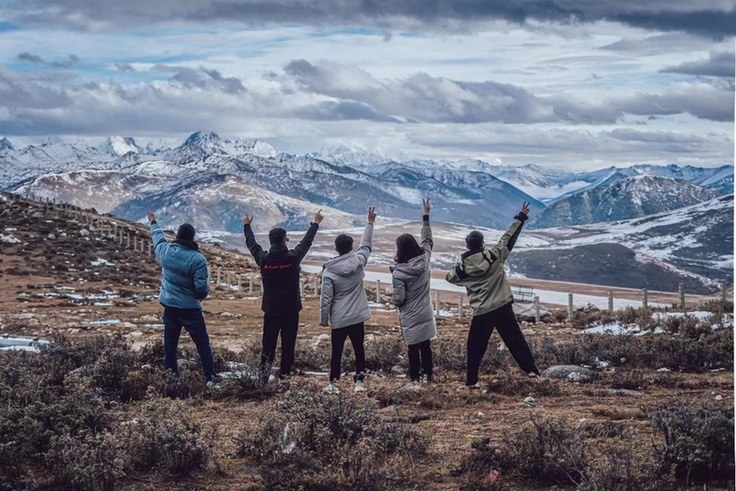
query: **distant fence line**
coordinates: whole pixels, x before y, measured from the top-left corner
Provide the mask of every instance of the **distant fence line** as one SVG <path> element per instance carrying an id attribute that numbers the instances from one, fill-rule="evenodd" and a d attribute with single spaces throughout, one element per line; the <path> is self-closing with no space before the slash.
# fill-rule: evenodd
<path id="1" fill-rule="evenodd" d="M 102 216 L 90 209 L 85 209 L 63 202 L 58 202 L 54 199 L 34 199 L 34 195 L 26 196 L 2 191 L 1 195 L 11 202 L 24 201 L 42 205 L 44 210 L 61 210 L 66 212 L 82 224 L 89 225 L 90 230 L 100 231 L 104 236 L 114 239 L 120 246 L 153 257 L 153 244 L 150 238 L 141 236 L 140 232 L 123 221 L 112 217 Z M 212 269 L 208 265 L 208 275 L 210 283 L 214 283 L 216 288 L 220 287 L 260 296 L 264 293 L 259 273 L 251 272 L 245 274 L 217 267 L 213 275 Z M 444 292 L 435 289 L 430 291 L 435 313 L 439 317 L 443 300 L 442 295 L 455 295 L 455 300 L 444 303 L 462 320 L 465 316 L 465 295 L 451 292 Z M 533 287 L 513 286 L 515 299 L 531 303 L 536 322 L 540 321 L 541 308 L 539 296 L 534 294 Z M 302 273 L 300 280 L 300 291 L 303 298 L 307 297 L 307 285 L 311 286 L 311 296 L 319 297 L 321 289 L 321 275 Z M 381 280 L 367 281 L 369 292 L 377 304 L 388 304 L 384 299 L 390 298 L 391 290 L 383 286 Z M 686 305 L 686 295 L 684 283 L 680 282 L 678 286 L 679 301 L 678 306 L 684 309 Z M 568 293 L 567 318 L 572 319 L 575 312 L 573 293 Z M 644 308 L 649 306 L 649 289 L 641 289 L 641 301 Z M 614 290 L 608 290 L 608 311 L 614 311 Z M 722 283 L 721 299 L 725 301 L 728 297 L 728 284 Z"/>

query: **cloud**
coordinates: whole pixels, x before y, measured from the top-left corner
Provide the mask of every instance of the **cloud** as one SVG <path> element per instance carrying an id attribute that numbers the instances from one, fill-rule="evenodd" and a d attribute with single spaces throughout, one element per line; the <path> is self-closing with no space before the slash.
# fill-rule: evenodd
<path id="1" fill-rule="evenodd" d="M 150 69 L 155 72 L 168 72 L 173 74 L 170 80 L 177 82 L 187 87 L 194 88 L 205 89 L 212 88 L 216 90 L 220 90 L 230 94 L 240 94 L 245 93 L 246 89 L 241 80 L 236 77 L 223 77 L 219 71 L 202 67 L 198 69 L 194 69 L 186 67 L 158 64 Z"/>
<path id="2" fill-rule="evenodd" d="M 135 68 L 131 65 L 126 63 L 115 63 L 114 65 L 117 70 L 125 72 L 136 72 Z"/>
<path id="3" fill-rule="evenodd" d="M 477 1 L 457 0 L 407 0 L 399 2 L 392 0 L 326 0 L 319 2 L 304 2 L 300 0 L 224 0 L 203 2 L 199 0 L 160 0 L 156 2 L 132 0 L 120 3 L 107 2 L 102 9 L 98 0 L 60 0 L 50 5 L 42 0 L 25 0 L 0 9 L 4 16 L 18 23 L 66 25 L 71 28 L 95 31 L 121 26 L 140 26 L 182 21 L 195 23 L 233 21 L 261 27 L 265 24 L 368 27 L 388 31 L 393 29 L 428 30 L 472 30 L 487 22 L 502 21 L 522 25 L 531 21 L 552 22 L 566 24 L 610 20 L 641 28 L 663 31 L 683 31 L 714 38 L 722 38 L 736 35 L 736 9 L 731 1 L 723 0 L 671 0 L 634 1 L 606 0 L 494 0 Z"/>
<path id="4" fill-rule="evenodd" d="M 734 52 L 710 52 L 708 59 L 684 63 L 664 68 L 659 72 L 687 74 L 702 76 L 709 76 L 733 78 L 735 71 L 735 56 Z"/>
<path id="5" fill-rule="evenodd" d="M 299 89 L 346 102 L 359 103 L 371 108 L 383 117 L 406 121 L 436 123 L 448 122 L 465 124 L 491 122 L 518 124 L 561 122 L 577 124 L 613 124 L 628 114 L 646 116 L 682 114 L 686 113 L 705 120 L 726 121 L 733 119 L 733 92 L 707 84 L 685 84 L 673 87 L 662 93 L 642 93 L 631 95 L 589 98 L 570 94 L 541 97 L 534 94 L 519 86 L 488 81 L 482 82 L 459 81 L 419 73 L 404 79 L 383 81 L 356 67 L 324 62 L 316 65 L 302 59 L 293 61 L 286 65 L 285 73 L 293 78 Z"/>
<path id="6" fill-rule="evenodd" d="M 48 65 L 49 66 L 61 68 L 68 68 L 77 64 L 81 61 L 79 57 L 73 54 L 68 56 L 66 60 L 50 62 L 45 60 L 41 57 L 27 52 L 19 53 L 16 58 L 20 61 L 24 61 L 32 63 Z"/>

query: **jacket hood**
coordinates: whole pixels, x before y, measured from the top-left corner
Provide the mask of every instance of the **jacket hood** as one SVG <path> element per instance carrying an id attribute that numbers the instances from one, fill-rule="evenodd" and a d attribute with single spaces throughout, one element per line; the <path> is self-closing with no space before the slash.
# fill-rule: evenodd
<path id="1" fill-rule="evenodd" d="M 351 276 L 362 268 L 362 263 L 355 252 L 350 252 L 332 259 L 325 263 L 324 268 L 325 270 L 330 272 L 339 276 Z"/>
<path id="2" fill-rule="evenodd" d="M 404 263 L 398 263 L 393 265 L 390 269 L 393 273 L 395 271 L 411 277 L 415 277 L 419 276 L 427 269 L 426 262 L 427 255 L 425 253 L 419 255 Z"/>
<path id="3" fill-rule="evenodd" d="M 462 260 L 463 268 L 466 274 L 470 276 L 482 276 L 488 273 L 494 260 L 489 251 L 476 251 L 478 252 L 467 253 L 463 255 Z"/>

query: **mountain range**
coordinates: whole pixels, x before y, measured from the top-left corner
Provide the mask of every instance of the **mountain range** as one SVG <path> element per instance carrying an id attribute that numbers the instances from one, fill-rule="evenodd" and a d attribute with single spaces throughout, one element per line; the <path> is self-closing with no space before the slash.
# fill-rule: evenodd
<path id="1" fill-rule="evenodd" d="M 0 139 L 0 189 L 67 201 L 137 220 L 143 219 L 146 210 L 152 208 L 166 221 L 195 221 L 215 230 L 238 232 L 242 213 L 262 215 L 261 228 L 278 225 L 303 228 L 318 207 L 327 207 L 335 218 L 334 227 L 359 223 L 367 205 L 376 203 L 384 217 L 407 220 L 416 219 L 421 197 L 432 197 L 434 220 L 493 228 L 504 228 L 524 200 L 530 202 L 532 213 L 531 227 L 563 226 L 633 218 L 692 205 L 733 191 L 733 166 L 727 165 L 715 168 L 639 165 L 577 173 L 552 169 L 532 164 L 521 166 L 498 166 L 479 160 L 408 160 L 396 162 L 369 151 L 356 152 L 345 148 L 299 155 L 280 152 L 264 141 L 222 138 L 213 132 L 195 132 L 179 145 L 152 142 L 143 147 L 130 137 L 111 137 L 96 146 L 82 140 L 65 141 L 51 140 L 17 149 L 7 138 Z"/>

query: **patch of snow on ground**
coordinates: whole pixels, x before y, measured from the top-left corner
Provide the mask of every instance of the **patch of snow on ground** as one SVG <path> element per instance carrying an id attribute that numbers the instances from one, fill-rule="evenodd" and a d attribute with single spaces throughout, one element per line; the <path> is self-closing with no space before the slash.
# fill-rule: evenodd
<path id="1" fill-rule="evenodd" d="M 11 235 L 0 234 L 0 242 L 8 244 L 18 244 L 22 242 L 21 240 Z"/>

